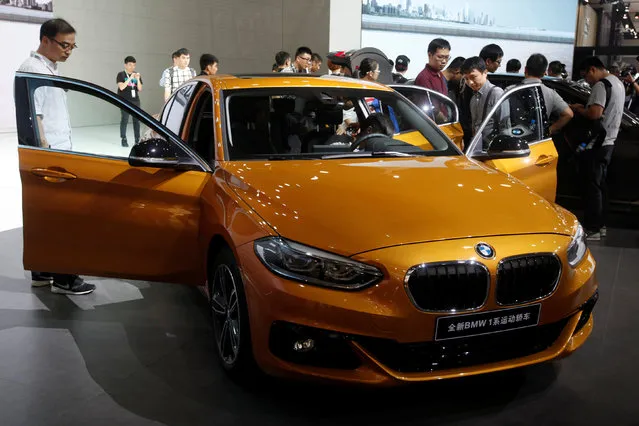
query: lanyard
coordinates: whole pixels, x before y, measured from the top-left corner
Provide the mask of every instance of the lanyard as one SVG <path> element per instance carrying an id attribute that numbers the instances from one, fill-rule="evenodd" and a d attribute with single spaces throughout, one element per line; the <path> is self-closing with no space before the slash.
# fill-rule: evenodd
<path id="1" fill-rule="evenodd" d="M 125 69 L 126 80 L 132 79 L 131 78 L 132 73 L 130 74 L 129 75 Z M 130 80 L 128 85 L 131 87 L 135 87 L 137 85 L 132 82 Z"/>
<path id="2" fill-rule="evenodd" d="M 129 80 L 128 87 L 130 87 L 131 92 L 131 96 L 132 98 L 136 98 L 136 94 L 137 84 L 135 84 L 132 82 L 130 80 L 132 74 L 128 74 L 126 70 L 124 70 L 126 77 L 127 77 L 126 80 Z"/>
<path id="3" fill-rule="evenodd" d="M 53 75 L 57 75 L 56 71 L 53 67 L 52 69 L 51 67 L 47 60 L 45 60 L 43 56 L 35 52 L 33 56 L 42 62 L 45 66 L 51 73 Z"/>

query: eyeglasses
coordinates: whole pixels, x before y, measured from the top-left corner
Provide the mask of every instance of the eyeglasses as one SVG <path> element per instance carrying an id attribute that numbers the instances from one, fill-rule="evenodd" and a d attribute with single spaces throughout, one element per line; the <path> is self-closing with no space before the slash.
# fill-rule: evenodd
<path id="1" fill-rule="evenodd" d="M 299 59 L 302 59 L 300 60 L 310 62 L 312 58 L 310 56 L 308 57 L 301 57 L 300 55 Z"/>
<path id="2" fill-rule="evenodd" d="M 437 55 L 437 54 L 433 56 L 439 61 L 447 61 L 451 58 L 450 57 L 449 55 Z"/>
<path id="3" fill-rule="evenodd" d="M 73 50 L 78 48 L 77 44 L 72 44 L 65 42 L 61 42 L 55 39 L 55 38 L 47 37 L 52 41 L 53 41 L 59 45 L 63 50 Z"/>

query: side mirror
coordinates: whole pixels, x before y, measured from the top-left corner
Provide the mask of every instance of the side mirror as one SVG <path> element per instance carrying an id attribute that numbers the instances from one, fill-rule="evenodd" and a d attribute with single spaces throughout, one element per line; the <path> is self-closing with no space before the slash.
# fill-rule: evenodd
<path id="1" fill-rule="evenodd" d="M 173 144 L 163 139 L 148 139 L 140 142 L 132 147 L 129 157 L 129 165 L 136 167 L 174 168 L 178 168 L 180 164 L 177 151 Z"/>
<path id="2" fill-rule="evenodd" d="M 493 139 L 488 149 L 486 156 L 493 159 L 520 158 L 530 156 L 530 149 L 528 143 L 520 138 L 515 136 L 499 134 Z"/>

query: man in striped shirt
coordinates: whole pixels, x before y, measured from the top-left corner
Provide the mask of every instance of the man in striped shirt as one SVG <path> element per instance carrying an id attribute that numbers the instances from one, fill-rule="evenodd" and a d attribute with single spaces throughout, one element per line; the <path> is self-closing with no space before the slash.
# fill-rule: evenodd
<path id="1" fill-rule="evenodd" d="M 190 59 L 190 53 L 187 48 L 182 48 L 177 51 L 176 65 L 171 68 L 169 74 L 165 79 L 164 84 L 165 91 L 164 92 L 165 103 L 171 95 L 185 82 L 196 76 L 196 73 L 194 69 L 189 67 Z"/>

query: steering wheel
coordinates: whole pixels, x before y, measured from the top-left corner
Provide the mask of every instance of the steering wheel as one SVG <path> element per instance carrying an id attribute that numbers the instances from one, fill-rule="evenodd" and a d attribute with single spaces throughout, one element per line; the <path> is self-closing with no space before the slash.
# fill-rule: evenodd
<path id="1" fill-rule="evenodd" d="M 358 147 L 369 139 L 382 137 L 387 139 L 391 139 L 388 135 L 380 133 L 372 133 L 364 136 L 352 143 L 351 148 L 350 146 L 351 151 L 355 151 Z"/>

